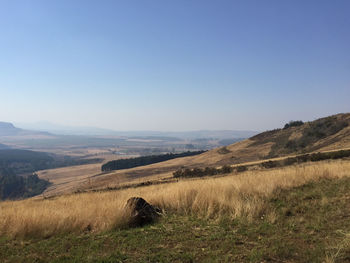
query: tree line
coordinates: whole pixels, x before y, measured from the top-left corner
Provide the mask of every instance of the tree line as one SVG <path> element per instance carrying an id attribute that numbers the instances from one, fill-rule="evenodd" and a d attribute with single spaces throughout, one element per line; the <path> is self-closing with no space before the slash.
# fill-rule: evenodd
<path id="1" fill-rule="evenodd" d="M 35 174 L 24 176 L 15 175 L 14 173 L 8 170 L 6 171 L 2 170 L 0 173 L 0 200 L 11 199 L 18 199 L 31 197 L 42 193 L 50 184 L 48 181 L 41 179 Z"/>
<path id="2" fill-rule="evenodd" d="M 176 153 L 170 153 L 159 155 L 154 155 L 144 156 L 132 158 L 116 160 L 110 161 L 102 165 L 101 170 L 104 171 L 110 171 L 114 170 L 127 169 L 151 164 L 165 161 L 177 158 L 197 155 L 202 153 L 206 151 L 188 151 L 186 152 L 180 153 L 174 154 Z"/>
<path id="3" fill-rule="evenodd" d="M 66 166 L 95 162 L 98 160 L 89 160 L 73 158 L 68 156 L 60 156 L 42 152 L 37 152 L 28 150 L 12 149 L 0 149 L 0 200 L 7 199 L 16 199 L 29 197 L 40 194 L 47 188 L 50 183 L 47 181 L 39 178 L 34 172 L 40 170 Z"/>

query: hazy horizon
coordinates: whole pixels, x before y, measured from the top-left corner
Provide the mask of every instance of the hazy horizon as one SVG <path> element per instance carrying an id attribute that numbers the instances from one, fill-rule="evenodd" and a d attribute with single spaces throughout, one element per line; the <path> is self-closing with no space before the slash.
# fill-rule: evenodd
<path id="1" fill-rule="evenodd" d="M 339 112 L 331 113 L 327 115 L 318 116 L 311 119 L 301 118 L 295 117 L 297 118 L 282 120 L 284 119 L 278 121 L 276 126 L 271 126 L 264 129 L 260 128 L 254 129 L 244 129 L 239 127 L 235 128 L 221 128 L 223 129 L 216 128 L 188 129 L 173 129 L 173 130 L 161 128 L 159 129 L 125 129 L 122 127 L 118 129 L 112 127 L 104 126 L 99 126 L 93 123 L 90 125 L 87 124 L 63 123 L 52 121 L 44 120 L 32 121 L 28 122 L 26 121 L 0 120 L 0 122 L 6 122 L 14 124 L 17 128 L 29 129 L 28 127 L 34 127 L 30 129 L 35 129 L 35 127 L 41 127 L 54 126 L 49 129 L 58 129 L 56 130 L 65 129 L 71 129 L 69 128 L 78 129 L 96 129 L 116 131 L 126 132 L 130 131 L 151 132 L 181 132 L 204 131 L 249 131 L 262 132 L 268 130 L 274 129 L 281 128 L 290 121 L 302 120 L 304 122 L 313 121 L 317 119 L 333 115 L 344 113 L 350 113 L 350 112 Z"/>
<path id="2" fill-rule="evenodd" d="M 325 1 L 321 0 L 299 1 L 199 1 L 89 1 L 4 0 L 0 4 L 0 120 L 15 123 L 33 123 L 46 120 L 66 126 L 97 127 L 119 131 L 186 131 L 209 130 L 244 130 L 261 131 L 281 127 L 290 120 L 311 121 L 321 117 L 350 111 L 349 103 L 350 95 L 350 15 L 350 1 Z"/>
<path id="3" fill-rule="evenodd" d="M 96 126 L 76 126 L 72 125 L 70 126 L 52 122 L 48 121 L 40 121 L 36 122 L 11 122 L 14 126 L 18 128 L 35 130 L 38 129 L 42 129 L 43 131 L 47 130 L 68 131 L 71 129 L 74 130 L 79 130 L 83 131 L 85 129 L 92 129 L 109 131 L 120 132 L 149 132 L 172 133 L 191 132 L 210 131 L 231 131 L 254 132 L 262 132 L 260 131 L 235 129 L 237 130 L 227 129 L 220 130 L 218 129 L 213 129 L 191 130 L 122 130 L 124 129 L 118 130 Z"/>
<path id="4" fill-rule="evenodd" d="M 282 120 L 281 125 L 274 127 L 270 127 L 267 129 L 255 129 L 257 130 L 249 129 L 204 129 L 182 130 L 166 130 L 162 129 L 158 130 L 151 130 L 143 129 L 134 130 L 116 129 L 97 126 L 71 125 L 67 125 L 53 122 L 49 121 L 25 122 L 15 122 L 7 121 L 13 124 L 16 128 L 29 129 L 33 130 L 40 129 L 50 131 L 56 130 L 57 131 L 69 131 L 70 129 L 75 130 L 79 130 L 83 131 L 85 129 L 98 129 L 107 131 L 122 132 L 149 132 L 172 133 L 190 132 L 211 131 L 231 131 L 254 132 L 261 132 L 274 129 L 283 128 L 284 125 L 290 121 L 301 120 L 301 118 L 297 119 L 294 119 L 283 121 Z M 308 120 L 302 120 L 304 122 L 313 121 L 319 118 Z M 341 113 L 330 114 L 332 115 L 341 114 Z M 320 118 L 329 116 L 331 115 L 325 116 L 320 116 Z"/>

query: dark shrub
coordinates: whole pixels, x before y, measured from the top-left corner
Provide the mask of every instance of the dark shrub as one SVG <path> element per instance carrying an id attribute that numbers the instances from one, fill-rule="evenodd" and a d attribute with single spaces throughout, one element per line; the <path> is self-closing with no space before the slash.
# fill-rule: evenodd
<path id="1" fill-rule="evenodd" d="M 246 166 L 242 165 L 240 166 L 235 167 L 235 168 L 237 172 L 243 172 L 248 170 Z"/>
<path id="2" fill-rule="evenodd" d="M 318 153 L 314 153 L 310 155 L 310 159 L 312 162 L 324 160 L 328 159 L 327 154 L 323 154 L 319 152 Z"/>
<path id="3" fill-rule="evenodd" d="M 295 158 L 288 157 L 290 158 L 285 158 L 287 159 L 283 160 L 283 165 L 288 166 L 288 165 L 292 165 L 296 163 L 297 163 L 297 159 Z"/>
<path id="4" fill-rule="evenodd" d="M 191 169 L 187 168 L 183 171 L 183 176 L 186 177 L 192 177 L 192 173 Z"/>
<path id="5" fill-rule="evenodd" d="M 233 170 L 231 166 L 226 165 L 224 166 L 220 169 L 220 173 L 224 174 L 229 173 L 231 173 Z"/>
<path id="6" fill-rule="evenodd" d="M 304 124 L 303 121 L 299 120 L 297 121 L 290 121 L 289 123 L 285 124 L 284 128 L 282 129 L 287 129 L 291 127 L 293 127 L 300 126 Z"/>
<path id="7" fill-rule="evenodd" d="M 191 172 L 193 173 L 191 173 L 193 177 L 199 177 L 204 176 L 204 171 L 202 169 L 198 168 L 194 168 Z"/>
<path id="8" fill-rule="evenodd" d="M 183 177 L 183 173 L 184 174 L 182 169 L 178 170 L 173 173 L 173 177 L 178 178 L 179 177 Z"/>
<path id="9" fill-rule="evenodd" d="M 303 154 L 305 155 L 300 155 L 295 157 L 298 163 L 306 162 L 311 159 L 310 158 L 309 154 Z"/>
<path id="10" fill-rule="evenodd" d="M 298 146 L 296 141 L 294 140 L 288 140 L 288 141 L 285 146 L 285 148 L 289 149 L 289 150 L 293 151 L 297 150 Z"/>
<path id="11" fill-rule="evenodd" d="M 228 150 L 226 146 L 219 148 L 217 152 L 220 154 L 227 154 L 231 152 L 229 149 Z"/>
<path id="12" fill-rule="evenodd" d="M 277 163 L 274 161 L 269 161 L 261 163 L 261 166 L 265 168 L 272 168 L 277 167 Z"/>
<path id="13" fill-rule="evenodd" d="M 204 170 L 204 174 L 207 175 L 214 175 L 218 174 L 218 170 L 216 168 L 212 167 L 206 167 Z"/>

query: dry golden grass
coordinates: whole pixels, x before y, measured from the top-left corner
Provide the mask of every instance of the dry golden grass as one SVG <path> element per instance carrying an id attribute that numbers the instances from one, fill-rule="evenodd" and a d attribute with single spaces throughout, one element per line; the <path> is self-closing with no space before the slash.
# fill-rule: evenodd
<path id="1" fill-rule="evenodd" d="M 273 211 L 266 211 L 265 207 L 267 198 L 271 196 L 276 190 L 288 188 L 301 185 L 313 180 L 317 180 L 321 178 L 339 178 L 350 175 L 350 161 L 337 161 L 313 163 L 270 170 L 254 171 L 249 171 L 236 175 L 218 178 L 184 180 L 174 183 L 108 192 L 90 193 L 62 196 L 49 200 L 39 200 L 9 201 L 0 203 L 0 235 L 15 237 L 50 236 L 56 234 L 71 232 L 81 232 L 88 229 L 96 232 L 111 229 L 124 224 L 126 219 L 123 208 L 128 198 L 135 196 L 141 196 L 151 203 L 160 207 L 166 211 L 215 218 L 226 216 L 231 218 L 242 217 L 249 219 L 264 213 L 273 220 Z"/>
<path id="2" fill-rule="evenodd" d="M 349 250 L 350 248 L 350 233 L 348 232 L 338 231 L 338 235 L 339 233 L 341 236 L 341 240 L 337 243 L 331 247 L 332 249 L 330 254 L 326 255 L 325 262 L 326 263 L 331 263 L 340 262 L 339 259 L 340 256 L 344 250 Z"/>
<path id="3" fill-rule="evenodd" d="M 100 189 L 108 187 L 117 187 L 122 185 L 167 178 L 175 171 L 182 168 L 189 168 L 213 166 L 219 167 L 225 165 L 252 165 L 271 160 L 279 160 L 296 156 L 296 153 L 286 156 L 282 156 L 275 158 L 265 159 L 274 143 L 270 142 L 262 144 L 254 145 L 254 140 L 248 139 L 233 144 L 225 147 L 229 153 L 225 154 L 220 153 L 220 148 L 213 149 L 202 154 L 188 157 L 174 159 L 159 163 L 128 169 L 113 171 L 107 173 L 103 175 L 92 178 L 88 184 L 76 184 L 76 188 L 84 190 L 91 189 Z M 315 152 L 327 152 L 332 151 L 345 150 L 350 148 L 350 126 L 340 132 L 328 138 L 321 140 L 323 145 L 327 145 L 316 150 Z M 336 143 L 332 141 L 334 139 Z M 313 151 L 308 152 L 312 153 Z"/>
<path id="4" fill-rule="evenodd" d="M 64 194 L 72 193 L 77 190 L 80 186 L 85 185 L 89 186 L 91 179 L 95 176 L 101 173 L 101 167 L 103 163 L 111 160 L 115 160 L 122 157 L 107 154 L 97 156 L 98 158 L 102 158 L 105 160 L 103 162 L 99 163 L 80 165 L 65 167 L 43 170 L 37 172 L 39 178 L 47 180 L 52 184 L 45 192 L 43 195 L 47 197 L 59 195 Z M 132 155 L 129 155 L 125 157 L 136 157 Z"/>
<path id="5" fill-rule="evenodd" d="M 48 181 L 53 184 L 45 191 L 44 196 L 58 195 L 59 194 L 73 192 L 77 186 L 83 183 L 91 177 L 99 173 L 101 168 L 101 163 L 93 164 L 81 165 L 66 167 L 44 170 L 36 172 L 41 179 L 49 180 Z"/>
<path id="6" fill-rule="evenodd" d="M 133 168 L 114 171 L 94 177 L 79 184 L 75 183 L 75 190 L 79 190 L 88 191 L 92 189 L 97 189 L 116 188 L 127 185 L 134 185 L 148 181 L 157 182 L 166 180 L 168 181 L 172 179 L 174 172 L 182 167 L 205 167 L 213 163 L 219 163 L 214 157 L 218 157 L 217 149 L 213 150 L 199 155 L 175 159 L 167 161 L 144 166 Z M 230 164 L 231 167 L 242 166 L 252 166 L 248 169 L 255 169 L 258 167 L 251 167 L 253 166 L 257 166 L 262 163 L 268 161 L 276 161 L 296 156 L 298 155 L 290 155 L 286 156 L 246 162 L 235 164 Z M 323 152 L 330 152 L 342 150 L 350 150 L 350 147 L 341 149 L 326 151 L 320 151 Z M 47 195 L 54 194 L 56 193 L 48 188 Z M 221 169 L 221 165 L 216 167 Z M 56 187 L 55 183 L 52 188 Z M 200 160 L 200 164 L 196 163 Z M 57 187 L 62 188 L 62 185 Z M 198 158 L 195 160 L 192 158 Z M 214 158 L 217 161 L 213 161 Z"/>

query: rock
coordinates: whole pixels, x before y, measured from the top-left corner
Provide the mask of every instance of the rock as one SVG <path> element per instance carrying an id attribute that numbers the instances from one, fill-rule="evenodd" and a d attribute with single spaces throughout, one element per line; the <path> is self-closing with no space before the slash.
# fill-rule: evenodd
<path id="1" fill-rule="evenodd" d="M 129 226 L 134 227 L 141 226 L 154 222 L 161 215 L 161 211 L 160 209 L 153 206 L 143 199 L 144 198 L 138 197 L 132 197 L 127 201 L 126 208 L 130 213 Z"/>

